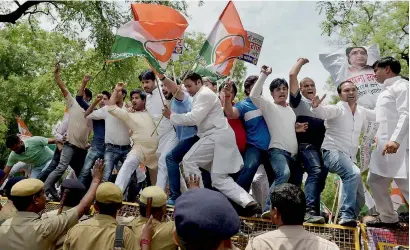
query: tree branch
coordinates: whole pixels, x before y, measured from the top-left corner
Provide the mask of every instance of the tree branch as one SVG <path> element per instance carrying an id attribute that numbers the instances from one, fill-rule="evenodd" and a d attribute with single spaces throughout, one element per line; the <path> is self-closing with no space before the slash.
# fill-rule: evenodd
<path id="1" fill-rule="evenodd" d="M 32 7 L 35 6 L 36 6 L 41 3 L 48 2 L 54 2 L 52 1 L 27 1 L 21 5 L 14 11 L 7 14 L 1 14 L 0 17 L 0 22 L 11 23 L 15 24 L 17 20 L 21 18 L 22 16 L 27 14 L 27 10 Z"/>

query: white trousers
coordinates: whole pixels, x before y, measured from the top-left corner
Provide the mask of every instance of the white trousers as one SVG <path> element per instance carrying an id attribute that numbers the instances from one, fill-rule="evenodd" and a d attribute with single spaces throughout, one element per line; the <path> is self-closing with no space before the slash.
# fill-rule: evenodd
<path id="1" fill-rule="evenodd" d="M 253 179 L 251 187 L 251 193 L 254 199 L 258 202 L 261 207 L 264 207 L 267 197 L 269 193 L 269 183 L 266 172 L 264 166 L 265 165 L 260 165 L 258 168 L 256 173 Z"/>
<path id="2" fill-rule="evenodd" d="M 115 183 L 121 189 L 123 193 L 124 192 L 129 184 L 132 175 L 134 171 L 136 171 L 137 181 L 138 183 L 144 181 L 146 177 L 145 170 L 145 169 L 139 167 L 140 162 L 137 156 L 132 154 L 128 154 L 126 159 L 122 165 L 118 173 Z"/>
<path id="3" fill-rule="evenodd" d="M 210 167 L 213 161 L 215 144 L 211 139 L 203 138 L 194 145 L 183 158 L 183 164 L 185 176 L 194 175 L 201 176 L 200 167 L 210 172 L 211 176 L 212 186 L 217 189 L 227 197 L 236 203 L 244 208 L 251 202 L 254 201 L 251 195 L 242 188 L 227 174 L 221 174 L 213 173 L 212 168 L 217 166 Z M 218 153 L 224 153 L 223 151 Z M 200 185 L 203 187 L 203 184 Z"/>
<path id="4" fill-rule="evenodd" d="M 409 202 L 409 178 L 404 179 L 392 178 L 385 177 L 369 172 L 368 179 L 368 183 L 371 189 L 377 210 L 380 214 L 380 218 L 382 222 L 389 223 L 393 223 L 398 222 L 398 215 L 396 211 L 394 211 L 392 202 L 391 197 L 389 193 L 389 188 L 393 179 L 397 185 L 407 202 Z"/>
<path id="5" fill-rule="evenodd" d="M 178 143 L 179 142 L 176 136 L 175 132 L 171 131 L 168 135 L 165 135 L 159 139 L 159 144 L 158 148 L 161 149 L 157 151 L 158 157 L 158 170 L 156 186 L 160 187 L 164 190 L 166 189 L 168 181 L 168 172 L 166 162 L 166 157 L 169 152 L 175 148 L 175 147 Z M 182 193 L 187 191 L 187 188 L 186 183 L 181 173 L 180 176 L 180 183 L 181 191 Z"/>

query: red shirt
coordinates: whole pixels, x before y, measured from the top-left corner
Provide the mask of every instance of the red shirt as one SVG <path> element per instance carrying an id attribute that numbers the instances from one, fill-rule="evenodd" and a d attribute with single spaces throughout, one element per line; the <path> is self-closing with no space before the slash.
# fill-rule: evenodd
<path id="1" fill-rule="evenodd" d="M 237 145 L 240 152 L 242 153 L 246 151 L 246 132 L 242 122 L 240 119 L 228 119 L 228 122 L 235 134 L 236 140 Z"/>

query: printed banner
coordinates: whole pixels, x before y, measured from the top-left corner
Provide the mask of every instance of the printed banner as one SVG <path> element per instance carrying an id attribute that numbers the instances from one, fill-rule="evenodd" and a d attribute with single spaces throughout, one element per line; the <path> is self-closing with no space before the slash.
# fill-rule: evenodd
<path id="1" fill-rule="evenodd" d="M 372 145 L 378 129 L 379 125 L 379 123 L 372 121 L 367 121 L 365 125 L 366 127 L 365 132 L 364 130 L 362 141 L 360 145 L 360 162 L 361 164 L 360 169 L 362 173 L 368 169 L 370 161 L 372 149 Z"/>
<path id="2" fill-rule="evenodd" d="M 184 38 L 182 35 L 181 38 L 178 38 L 177 42 L 172 55 L 171 58 L 174 61 L 178 61 L 180 56 L 183 54 L 184 48 Z"/>
<path id="3" fill-rule="evenodd" d="M 376 83 L 374 72 L 372 68 L 373 63 L 380 58 L 380 50 L 377 44 L 366 47 L 357 46 L 355 47 L 351 47 L 329 54 L 320 54 L 319 58 L 325 68 L 331 75 L 336 86 L 347 80 L 352 81 L 358 88 L 358 104 L 369 109 L 374 109 L 376 104 L 377 98 L 382 89 L 383 85 Z"/>
<path id="4" fill-rule="evenodd" d="M 250 51 L 246 53 L 241 55 L 238 59 L 257 65 L 257 64 L 262 46 L 264 38 L 264 37 L 258 34 L 254 33 L 250 31 L 246 31 L 248 36 L 248 39 L 250 43 Z"/>

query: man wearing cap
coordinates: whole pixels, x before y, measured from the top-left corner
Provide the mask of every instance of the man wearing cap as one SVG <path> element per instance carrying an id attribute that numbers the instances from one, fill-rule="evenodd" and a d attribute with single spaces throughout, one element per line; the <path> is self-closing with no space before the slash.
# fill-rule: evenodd
<path id="1" fill-rule="evenodd" d="M 146 224 L 149 218 L 146 217 L 147 206 L 147 202 L 148 198 L 152 198 L 152 203 L 151 214 L 153 218 L 152 223 L 152 227 L 154 232 L 151 243 L 151 249 L 160 250 L 176 250 L 177 248 L 172 236 L 175 228 L 175 224 L 171 221 L 167 222 L 161 222 L 163 217 L 166 213 L 166 206 L 167 196 L 162 188 L 155 186 L 151 186 L 146 188 L 141 192 L 140 197 L 140 216 L 134 219 L 129 225 L 139 240 L 143 227 L 143 225 Z"/>
<path id="2" fill-rule="evenodd" d="M 97 188 L 103 176 L 103 162 L 98 160 L 94 167 L 93 181 L 87 193 L 81 201 L 79 205 L 58 215 L 47 218 L 41 218 L 39 214 L 45 208 L 46 200 L 44 189 L 44 183 L 37 179 L 29 179 L 21 180 L 12 187 L 11 192 L 11 199 L 18 211 L 16 216 L 1 223 L 0 228 L 0 249 L 15 250 L 27 249 L 34 250 L 42 250 L 55 249 L 56 241 L 63 235 L 73 226 L 77 223 L 79 218 L 89 209 L 94 199 Z"/>
<path id="3" fill-rule="evenodd" d="M 0 221 L 5 220 L 9 218 L 11 218 L 15 216 L 17 211 L 13 204 L 13 203 L 9 198 L 6 203 L 2 208 L 0 203 Z M 1 194 L 7 197 L 10 198 L 11 188 L 18 182 L 24 179 L 26 179 L 26 177 L 14 177 L 7 179 L 5 183 L 4 182 L 3 194 Z M 0 173 L 1 175 L 1 171 L 0 169 Z"/>
<path id="4" fill-rule="evenodd" d="M 192 189 L 186 192 L 179 197 L 176 202 L 174 215 L 176 231 L 174 233 L 174 238 L 181 250 L 203 250 L 226 249 L 238 249 L 231 243 L 231 237 L 238 233 L 240 228 L 240 220 L 238 215 L 225 196 L 218 192 L 207 189 Z"/>
<path id="5" fill-rule="evenodd" d="M 105 182 L 98 187 L 96 194 L 96 202 L 94 206 L 97 213 L 93 218 L 82 222 L 70 229 L 65 240 L 63 249 L 78 250 L 88 249 L 89 250 L 94 249 L 98 250 L 107 249 L 113 249 L 116 238 L 116 232 L 118 225 L 115 218 L 118 210 L 121 209 L 123 197 L 121 189 L 111 182 Z M 123 227 L 123 237 L 122 246 L 115 245 L 115 247 L 122 247 L 128 250 L 135 250 L 139 249 L 137 238 L 128 227 Z"/>
<path id="6" fill-rule="evenodd" d="M 304 249 L 327 250 L 338 250 L 339 248 L 336 244 L 313 234 L 305 230 L 303 225 L 306 207 L 306 201 L 305 196 L 301 188 L 289 183 L 277 185 L 270 195 L 271 197 L 271 221 L 277 226 L 276 230 L 265 233 L 250 240 L 245 250 L 251 250 L 255 249 L 262 250 L 293 250 Z"/>

